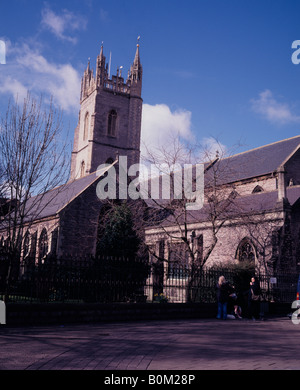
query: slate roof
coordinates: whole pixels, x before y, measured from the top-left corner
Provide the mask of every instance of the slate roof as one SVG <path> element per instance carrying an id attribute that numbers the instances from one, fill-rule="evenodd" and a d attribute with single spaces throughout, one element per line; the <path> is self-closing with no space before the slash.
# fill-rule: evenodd
<path id="1" fill-rule="evenodd" d="M 295 152 L 300 145 L 300 135 L 287 139 L 263 146 L 225 158 L 219 160 L 217 168 L 218 172 L 217 176 L 219 184 L 229 183 L 237 181 L 269 174 L 275 172 L 286 160 L 289 157 Z M 206 180 L 209 180 L 211 169 L 206 176 Z"/>
<path id="2" fill-rule="evenodd" d="M 58 214 L 58 213 L 97 180 L 117 162 L 114 163 L 105 168 L 100 171 L 95 172 L 78 179 L 69 182 L 45 193 L 28 199 L 26 206 L 26 219 L 31 220 L 40 219 Z"/>
<path id="3" fill-rule="evenodd" d="M 219 215 L 222 220 L 222 216 L 227 219 L 233 218 L 237 216 L 248 215 L 246 214 L 274 211 L 277 205 L 278 195 L 278 191 L 273 191 L 271 192 L 264 192 L 256 193 L 244 196 L 237 196 L 230 205 L 224 207 L 223 215 Z M 197 223 L 209 220 L 209 215 L 210 207 L 206 202 L 202 209 L 188 212 L 186 220 L 187 223 Z M 287 199 L 292 207 L 300 197 L 300 186 L 295 186 L 287 188 Z M 176 216 L 176 222 L 174 216 L 167 216 L 162 224 L 164 226 L 170 226 L 178 224 L 178 222 L 183 223 L 185 217 L 180 218 L 179 213 Z M 153 228 L 153 225 L 148 227 Z"/>

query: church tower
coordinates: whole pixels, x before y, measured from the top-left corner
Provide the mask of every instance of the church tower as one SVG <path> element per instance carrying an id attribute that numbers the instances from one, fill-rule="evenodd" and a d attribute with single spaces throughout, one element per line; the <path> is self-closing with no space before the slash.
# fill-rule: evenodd
<path id="1" fill-rule="evenodd" d="M 90 67 L 89 62 L 82 78 L 80 101 L 80 108 L 78 124 L 75 130 L 71 166 L 70 180 L 74 180 L 96 171 L 100 164 L 113 162 L 117 156 L 127 156 L 129 166 L 140 161 L 140 143 L 142 108 L 141 92 L 142 88 L 142 69 L 138 43 L 134 60 L 125 82 L 120 69 L 116 69 L 118 73 L 110 78 L 108 67 L 102 46 L 96 62 L 96 75 Z"/>

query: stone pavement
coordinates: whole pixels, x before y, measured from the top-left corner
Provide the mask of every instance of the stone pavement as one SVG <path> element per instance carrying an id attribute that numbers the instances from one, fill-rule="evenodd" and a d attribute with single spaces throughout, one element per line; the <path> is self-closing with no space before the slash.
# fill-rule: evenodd
<path id="1" fill-rule="evenodd" d="M 269 319 L 265 321 L 235 320 L 222 321 L 214 319 L 201 319 L 115 323 L 79 324 L 60 326 L 41 326 L 18 328 L 0 326 L 0 370 L 217 370 L 300 370 L 300 350 L 299 345 L 300 325 L 294 325 L 288 317 Z"/>

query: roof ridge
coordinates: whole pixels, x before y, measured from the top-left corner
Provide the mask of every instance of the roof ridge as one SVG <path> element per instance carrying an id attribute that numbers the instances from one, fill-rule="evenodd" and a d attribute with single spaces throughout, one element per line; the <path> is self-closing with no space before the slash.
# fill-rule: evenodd
<path id="1" fill-rule="evenodd" d="M 71 185 L 75 182 L 88 177 L 96 173 L 98 171 L 94 171 L 94 172 L 89 173 L 82 177 L 70 180 L 68 180 L 63 183 L 59 184 L 56 186 L 38 194 L 34 195 L 33 195 L 29 198 L 32 198 L 42 196 L 49 193 L 53 191 L 56 191 L 61 188 L 65 189 L 64 188 Z"/>
<path id="2" fill-rule="evenodd" d="M 219 159 L 222 160 L 223 160 L 231 158 L 244 154 L 252 152 L 256 150 L 262 149 L 266 147 L 267 147 L 284 142 L 289 141 L 293 139 L 299 138 L 299 144 L 300 142 L 300 135 L 295 136 L 291 137 L 281 140 L 277 141 L 264 145 L 254 148 L 238 153 L 231 156 L 226 157 Z"/>

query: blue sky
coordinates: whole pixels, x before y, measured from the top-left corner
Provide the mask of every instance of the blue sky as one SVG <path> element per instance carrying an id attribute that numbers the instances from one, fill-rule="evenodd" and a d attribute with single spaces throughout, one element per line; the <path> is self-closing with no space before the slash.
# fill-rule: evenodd
<path id="1" fill-rule="evenodd" d="M 229 150 L 238 143 L 243 144 L 237 151 L 245 150 L 297 135 L 300 128 L 300 65 L 292 64 L 292 41 L 300 39 L 300 1 L 296 0 L 138 0 L 47 0 L 0 0 L 0 39 L 6 43 L 6 64 L 0 64 L 0 111 L 5 112 L 9 98 L 23 97 L 28 88 L 33 94 L 53 95 L 55 103 L 63 108 L 65 126 L 70 128 L 70 140 L 78 120 L 80 81 L 89 56 L 93 69 L 103 40 L 106 59 L 112 53 L 111 73 L 115 74 L 118 66 L 123 66 L 125 75 L 133 60 L 138 36 L 140 36 L 140 51 L 143 68 L 143 141 L 148 142 L 167 142 L 169 132 L 180 134 L 183 139 L 210 143 L 211 137 L 215 138 Z"/>

